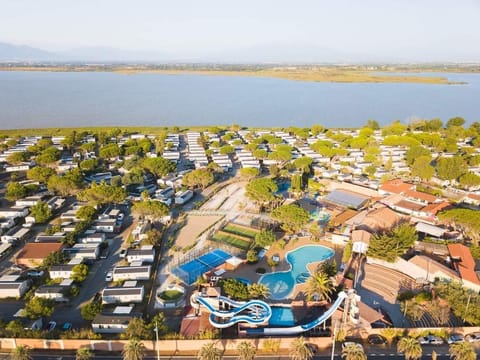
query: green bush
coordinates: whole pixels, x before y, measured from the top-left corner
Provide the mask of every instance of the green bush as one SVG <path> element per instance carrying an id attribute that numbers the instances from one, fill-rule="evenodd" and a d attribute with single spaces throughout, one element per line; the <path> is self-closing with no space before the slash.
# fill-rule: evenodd
<path id="1" fill-rule="evenodd" d="M 409 300 L 415 297 L 415 292 L 411 290 L 408 290 L 398 294 L 397 299 L 398 301 L 402 301 Z"/>
<path id="2" fill-rule="evenodd" d="M 421 292 L 415 296 L 415 301 L 418 303 L 422 303 L 427 301 L 431 301 L 432 300 L 432 296 L 431 293 L 424 291 Z"/>

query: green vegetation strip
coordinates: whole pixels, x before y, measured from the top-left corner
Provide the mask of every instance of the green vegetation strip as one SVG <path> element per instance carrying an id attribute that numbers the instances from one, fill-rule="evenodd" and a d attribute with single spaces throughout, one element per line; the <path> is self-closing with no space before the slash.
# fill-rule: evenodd
<path id="1" fill-rule="evenodd" d="M 257 232 L 248 229 L 235 226 L 236 225 L 229 224 L 223 228 L 223 231 L 232 233 L 238 235 L 249 237 L 253 239 L 256 236 Z"/>
<path id="2" fill-rule="evenodd" d="M 159 294 L 159 296 L 160 298 L 167 301 L 174 301 L 180 299 L 183 295 L 184 294 L 180 291 L 176 290 L 166 290 Z"/>
<path id="3" fill-rule="evenodd" d="M 213 241 L 226 243 L 235 247 L 239 248 L 243 250 L 247 250 L 249 248 L 250 244 L 250 243 L 244 240 L 235 237 L 217 233 L 217 234 L 213 235 L 211 239 L 213 240 Z"/>

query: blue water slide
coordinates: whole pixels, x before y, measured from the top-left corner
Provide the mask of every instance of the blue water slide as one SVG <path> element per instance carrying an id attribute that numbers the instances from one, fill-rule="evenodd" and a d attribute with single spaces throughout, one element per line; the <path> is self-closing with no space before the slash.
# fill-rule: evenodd
<path id="1" fill-rule="evenodd" d="M 321 324 L 332 316 L 335 311 L 339 308 L 342 303 L 348 296 L 345 292 L 341 291 L 338 295 L 338 297 L 329 309 L 316 319 L 306 324 L 291 327 L 275 328 L 263 328 L 263 335 L 267 336 L 280 335 L 294 335 L 302 333 L 310 330 L 316 327 Z M 247 330 L 247 334 L 250 332 Z"/>
<path id="2" fill-rule="evenodd" d="M 196 295 L 192 297 L 192 302 L 196 302 L 204 306 L 210 313 L 209 321 L 214 327 L 221 328 L 226 328 L 240 322 L 245 322 L 258 325 L 267 323 L 272 314 L 271 307 L 263 301 L 259 300 L 251 300 L 247 302 L 238 302 L 222 296 L 213 299 Z M 232 308 L 231 310 L 220 310 L 211 304 L 212 300 L 219 301 L 229 304 Z M 217 321 L 218 317 L 223 321 Z M 247 314 L 240 314 L 244 312 Z"/>

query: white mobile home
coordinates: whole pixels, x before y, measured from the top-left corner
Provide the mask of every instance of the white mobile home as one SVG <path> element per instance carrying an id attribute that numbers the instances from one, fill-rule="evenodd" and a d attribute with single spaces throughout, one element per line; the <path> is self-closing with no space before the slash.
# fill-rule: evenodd
<path id="1" fill-rule="evenodd" d="M 149 280 L 151 273 L 151 265 L 146 265 L 144 266 L 118 266 L 114 268 L 113 275 L 113 281 L 132 280 Z"/>
<path id="2" fill-rule="evenodd" d="M 138 303 L 142 302 L 144 295 L 144 286 L 138 287 L 117 287 L 105 288 L 102 293 L 102 301 L 104 304 L 127 303 Z"/>

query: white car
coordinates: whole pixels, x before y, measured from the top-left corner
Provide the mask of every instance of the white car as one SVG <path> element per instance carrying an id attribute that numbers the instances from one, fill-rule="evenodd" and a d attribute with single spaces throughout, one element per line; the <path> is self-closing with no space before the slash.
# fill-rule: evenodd
<path id="1" fill-rule="evenodd" d="M 419 337 L 417 340 L 423 345 L 440 345 L 444 343 L 443 339 L 437 336 L 432 335 L 428 335 L 428 336 Z"/>
<path id="2" fill-rule="evenodd" d="M 126 249 L 122 249 L 119 255 L 121 259 L 122 258 L 125 258 L 126 256 L 127 251 Z"/>
<path id="3" fill-rule="evenodd" d="M 362 345 L 360 343 L 352 342 L 346 342 L 342 343 L 342 349 L 344 349 L 350 346 L 354 346 L 362 350 L 362 351 L 364 350 Z"/>
<path id="4" fill-rule="evenodd" d="M 105 279 L 106 282 L 111 282 L 113 279 L 113 273 L 114 272 L 111 271 L 107 272 Z"/>
<path id="5" fill-rule="evenodd" d="M 465 336 L 465 340 L 472 343 L 473 342 L 480 342 L 480 332 L 475 332 L 477 333 L 472 333 L 468 334 Z"/>
<path id="6" fill-rule="evenodd" d="M 448 338 L 447 343 L 450 344 L 461 343 L 465 340 L 463 335 L 459 334 L 453 334 Z"/>

